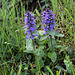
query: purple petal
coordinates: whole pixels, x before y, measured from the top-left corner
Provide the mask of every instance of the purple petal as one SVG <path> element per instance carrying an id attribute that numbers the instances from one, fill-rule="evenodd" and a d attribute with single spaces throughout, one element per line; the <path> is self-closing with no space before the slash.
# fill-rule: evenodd
<path id="1" fill-rule="evenodd" d="M 34 28 L 37 29 L 37 26 L 35 24 Z"/>
<path id="2" fill-rule="evenodd" d="M 46 32 L 43 34 L 48 34 Z"/>
<path id="3" fill-rule="evenodd" d="M 31 24 L 35 24 L 35 22 L 34 21 L 30 21 Z"/>
<path id="4" fill-rule="evenodd" d="M 54 32 L 57 33 L 57 31 Z"/>
<path id="5" fill-rule="evenodd" d="M 55 17 L 54 16 L 51 17 L 54 21 Z"/>
<path id="6" fill-rule="evenodd" d="M 24 14 L 25 16 L 27 15 L 25 14 Z"/>
<path id="7" fill-rule="evenodd" d="M 43 25 L 47 23 L 45 22 L 42 23 Z"/>
<path id="8" fill-rule="evenodd" d="M 26 34 L 26 39 L 29 39 L 31 37 L 27 35 Z"/>
<path id="9" fill-rule="evenodd" d="M 27 28 L 29 26 L 25 25 L 24 28 Z"/>
<path id="10" fill-rule="evenodd" d="M 33 27 L 30 28 L 33 33 L 35 31 Z"/>
<path id="11" fill-rule="evenodd" d="M 38 36 L 36 33 L 35 36 Z"/>
<path id="12" fill-rule="evenodd" d="M 34 37 L 34 36 L 31 37 L 33 41 Z"/>
<path id="13" fill-rule="evenodd" d="M 53 31 L 53 28 L 49 28 L 50 31 Z"/>
<path id="14" fill-rule="evenodd" d="M 49 23 L 51 21 L 46 21 L 46 23 Z"/>
<path id="15" fill-rule="evenodd" d="M 54 27 L 53 23 L 52 25 L 50 25 L 51 28 L 55 28 Z"/>
<path id="16" fill-rule="evenodd" d="M 31 25 L 29 24 L 28 22 L 27 27 Z"/>
<path id="17" fill-rule="evenodd" d="M 31 18 L 31 20 L 34 20 L 34 18 Z"/>
<path id="18" fill-rule="evenodd" d="M 45 29 L 46 32 L 48 29 Z"/>
<path id="19" fill-rule="evenodd" d="M 24 33 L 25 34 L 27 31 L 24 32 Z"/>
<path id="20" fill-rule="evenodd" d="M 27 17 L 24 18 L 24 23 L 27 24 Z"/>
<path id="21" fill-rule="evenodd" d="M 53 14 L 51 14 L 51 16 L 56 16 Z"/>
<path id="22" fill-rule="evenodd" d="M 52 19 L 51 23 L 55 23 L 54 19 L 53 21 Z"/>
<path id="23" fill-rule="evenodd" d="M 30 33 L 32 32 L 28 31 L 28 35 L 30 35 Z"/>
<path id="24" fill-rule="evenodd" d="M 50 13 L 53 13 L 53 11 L 50 11 Z"/>

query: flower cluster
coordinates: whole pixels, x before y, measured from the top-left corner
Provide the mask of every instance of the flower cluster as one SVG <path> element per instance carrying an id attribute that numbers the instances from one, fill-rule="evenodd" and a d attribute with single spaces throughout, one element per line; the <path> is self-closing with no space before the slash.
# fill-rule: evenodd
<path id="1" fill-rule="evenodd" d="M 49 10 L 49 8 L 45 8 L 47 9 L 43 12 L 42 13 L 41 17 L 42 15 L 42 19 L 44 27 L 45 33 L 47 34 L 48 29 L 49 31 L 53 31 L 55 20 L 54 16 L 53 11 Z"/>
<path id="2" fill-rule="evenodd" d="M 37 27 L 35 23 L 34 16 L 34 15 L 29 12 L 31 11 L 29 11 L 25 14 L 23 15 L 25 15 L 24 22 L 26 24 L 25 27 L 25 32 L 23 33 L 27 33 L 26 38 L 27 39 L 31 38 L 33 40 L 35 36 L 39 36 L 36 34 L 34 34 L 35 30 L 36 28 L 37 30 Z M 41 13 L 43 14 L 41 15 L 44 28 L 45 32 L 45 34 L 48 34 L 49 36 L 48 31 L 53 31 L 55 22 L 55 20 L 54 16 L 53 11 L 49 10 L 49 8 L 45 8 L 47 9 Z"/>
<path id="3" fill-rule="evenodd" d="M 39 36 L 36 34 L 34 34 L 36 28 L 37 30 L 37 27 L 34 21 L 34 15 L 29 12 L 31 11 L 29 11 L 25 14 L 23 15 L 25 15 L 24 22 L 26 24 L 25 27 L 25 32 L 23 33 L 27 33 L 26 38 L 27 39 L 31 38 L 33 41 L 34 37 L 35 36 Z"/>

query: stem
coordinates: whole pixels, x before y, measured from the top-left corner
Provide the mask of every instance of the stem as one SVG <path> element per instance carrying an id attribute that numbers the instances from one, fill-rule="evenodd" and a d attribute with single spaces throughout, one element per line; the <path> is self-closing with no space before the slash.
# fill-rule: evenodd
<path id="1" fill-rule="evenodd" d="M 37 67 L 36 67 L 39 71 L 36 75 L 40 75 L 39 74 L 41 75 L 40 70 L 39 63 L 39 57 L 35 55 L 35 59 L 37 62 Z M 33 42 L 33 47 L 36 52 L 36 49 L 34 40 L 32 40 Z"/>
<path id="2" fill-rule="evenodd" d="M 51 47 L 53 53 L 53 46 L 52 41 L 52 37 L 53 36 L 49 35 L 51 40 Z"/>
<path id="3" fill-rule="evenodd" d="M 37 1 L 38 3 L 41 10 L 41 6 L 39 0 Z"/>
<path id="4" fill-rule="evenodd" d="M 34 40 L 32 40 L 33 42 L 33 46 L 34 50 L 36 50 Z"/>

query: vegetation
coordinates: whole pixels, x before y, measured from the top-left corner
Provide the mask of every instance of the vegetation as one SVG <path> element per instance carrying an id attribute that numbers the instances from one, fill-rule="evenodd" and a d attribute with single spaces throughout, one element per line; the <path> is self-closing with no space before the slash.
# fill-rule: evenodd
<path id="1" fill-rule="evenodd" d="M 75 1 L 71 0 L 34 0 L 0 0 L 0 75 L 75 75 L 75 20 Z M 33 14 L 34 14 L 35 21 L 37 28 L 38 29 L 34 32 L 39 35 L 37 36 L 39 37 L 34 37 L 34 40 L 30 39 L 26 39 L 26 37 L 24 37 L 28 34 L 24 34 L 25 30 L 24 26 L 25 26 L 24 20 L 25 16 L 24 15 L 28 10 Z M 48 8 L 53 11 L 53 12 L 55 15 L 55 20 L 56 24 L 54 24 L 54 29 L 53 31 L 49 31 L 51 38 L 47 35 L 44 34 L 45 31 L 43 30 L 42 26 L 42 17 L 41 19 L 42 12 L 47 8 Z M 36 50 L 34 50 L 33 46 L 35 45 Z M 53 52 L 52 50 L 53 47 Z"/>

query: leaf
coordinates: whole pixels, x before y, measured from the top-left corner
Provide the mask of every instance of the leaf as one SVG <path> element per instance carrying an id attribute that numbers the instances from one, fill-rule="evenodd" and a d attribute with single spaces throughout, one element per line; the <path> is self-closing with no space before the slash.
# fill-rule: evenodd
<path id="1" fill-rule="evenodd" d="M 34 53 L 34 50 L 26 50 L 23 52 L 30 53 Z"/>
<path id="2" fill-rule="evenodd" d="M 52 38 L 53 50 L 57 47 L 56 40 Z M 52 50 L 51 47 L 51 38 L 49 42 L 48 41 L 48 45 L 50 49 L 51 50 Z"/>
<path id="3" fill-rule="evenodd" d="M 57 56 L 55 52 L 54 51 L 51 55 L 51 57 L 50 57 L 53 63 L 56 61 L 57 57 Z"/>
<path id="4" fill-rule="evenodd" d="M 61 45 L 57 45 L 56 48 L 62 48 L 62 46 Z"/>
<path id="5" fill-rule="evenodd" d="M 46 32 L 43 30 L 42 30 L 38 32 L 40 33 L 38 34 L 42 35 Z"/>
<path id="6" fill-rule="evenodd" d="M 48 56 L 50 59 L 51 54 L 52 53 L 48 52 Z"/>
<path id="7" fill-rule="evenodd" d="M 44 55 L 44 51 L 43 50 L 39 50 L 38 52 L 38 56 L 43 57 Z"/>
<path id="8" fill-rule="evenodd" d="M 26 39 L 26 50 L 23 52 L 30 53 L 34 53 L 34 50 L 32 44 L 32 39 Z"/>
<path id="9" fill-rule="evenodd" d="M 51 31 L 49 31 L 47 32 L 51 35 L 55 35 L 55 30 Z"/>
<path id="10" fill-rule="evenodd" d="M 52 75 L 54 75 L 50 68 L 47 66 L 46 67 L 49 71 L 51 74 Z"/>
<path id="11" fill-rule="evenodd" d="M 56 32 L 55 35 L 55 36 L 62 37 L 65 35 L 58 33 L 60 32 Z"/>
<path id="12" fill-rule="evenodd" d="M 40 70 L 44 65 L 44 61 L 42 59 L 38 59 L 38 61 L 36 58 L 35 65 L 36 63 L 38 68 L 39 66 Z"/>
<path id="13" fill-rule="evenodd" d="M 42 68 L 44 66 L 44 62 L 41 58 L 39 61 L 40 68 Z"/>
<path id="14" fill-rule="evenodd" d="M 62 70 L 66 70 L 62 67 L 60 66 L 54 66 L 57 68 Z"/>
<path id="15" fill-rule="evenodd" d="M 35 30 L 34 34 L 38 34 L 38 30 Z"/>
<path id="16" fill-rule="evenodd" d="M 28 70 L 29 65 L 27 64 L 25 64 L 24 70 Z"/>
<path id="17" fill-rule="evenodd" d="M 45 46 L 44 45 L 40 45 L 39 48 L 40 50 L 44 49 Z"/>
<path id="18" fill-rule="evenodd" d="M 40 16 L 40 14 L 38 10 L 36 8 L 35 10 L 38 16 Z"/>
<path id="19" fill-rule="evenodd" d="M 43 40 L 47 39 L 48 36 L 47 35 L 45 36 L 41 36 L 41 39 L 40 37 L 39 41 L 43 41 Z"/>
<path id="20" fill-rule="evenodd" d="M 34 50 L 32 44 L 32 39 L 26 39 L 26 50 Z"/>
<path id="21" fill-rule="evenodd" d="M 66 50 L 69 54 L 71 56 L 73 53 L 73 51 L 71 47 L 69 45 Z"/>

